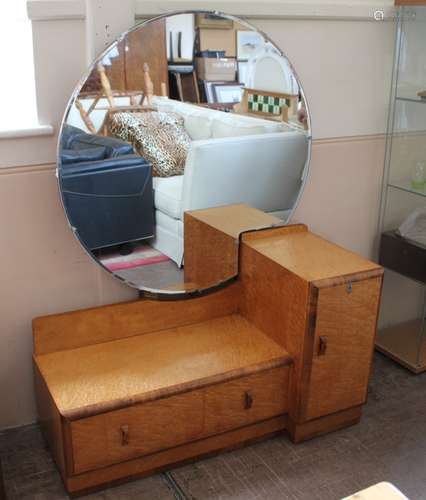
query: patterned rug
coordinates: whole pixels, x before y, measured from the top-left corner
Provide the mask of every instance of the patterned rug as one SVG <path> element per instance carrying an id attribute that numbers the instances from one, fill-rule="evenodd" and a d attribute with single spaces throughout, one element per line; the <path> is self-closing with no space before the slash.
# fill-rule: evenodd
<path id="1" fill-rule="evenodd" d="M 146 244 L 136 246 L 132 253 L 128 255 L 122 255 L 116 251 L 108 255 L 103 255 L 100 259 L 101 262 L 105 267 L 111 271 L 115 271 L 150 265 L 171 260 L 165 255 Z"/>

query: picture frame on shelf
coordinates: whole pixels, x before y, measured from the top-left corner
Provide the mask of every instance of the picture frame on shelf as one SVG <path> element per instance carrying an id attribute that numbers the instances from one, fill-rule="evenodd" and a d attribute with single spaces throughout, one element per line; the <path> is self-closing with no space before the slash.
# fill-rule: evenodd
<path id="1" fill-rule="evenodd" d="M 213 89 L 213 85 L 222 83 L 226 83 L 221 81 L 222 82 L 204 80 L 203 83 L 204 85 L 204 89 L 206 100 L 208 104 L 212 104 L 216 103 L 216 99 L 215 94 Z"/>
<path id="2" fill-rule="evenodd" d="M 264 45 L 265 41 L 263 37 L 260 33 L 253 31 L 237 30 L 237 59 L 242 61 L 250 59 L 250 58 L 258 49 Z"/>
<path id="3" fill-rule="evenodd" d="M 212 85 L 213 90 L 216 103 L 237 103 L 241 102 L 243 91 L 244 85 L 240 83 L 236 82 L 224 82 L 222 83 L 217 83 Z"/>

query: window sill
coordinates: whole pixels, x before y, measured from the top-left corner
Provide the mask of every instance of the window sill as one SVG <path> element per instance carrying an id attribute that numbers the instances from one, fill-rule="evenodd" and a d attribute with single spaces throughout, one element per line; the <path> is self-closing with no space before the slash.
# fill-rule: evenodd
<path id="1" fill-rule="evenodd" d="M 0 129 L 0 139 L 10 139 L 31 137 L 40 136 L 46 136 L 53 135 L 54 129 L 52 125 L 34 125 L 36 126 L 22 128 L 10 129 Z"/>

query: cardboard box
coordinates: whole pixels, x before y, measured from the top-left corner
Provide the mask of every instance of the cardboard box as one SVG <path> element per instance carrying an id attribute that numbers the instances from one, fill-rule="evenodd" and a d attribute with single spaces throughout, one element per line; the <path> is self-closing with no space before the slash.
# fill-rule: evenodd
<path id="1" fill-rule="evenodd" d="M 196 64 L 197 75 L 200 80 L 235 81 L 236 77 L 237 64 L 235 59 L 231 58 L 204 58 L 199 57 L 195 58 Z"/>
<path id="2" fill-rule="evenodd" d="M 236 33 L 234 30 L 224 29 L 211 29 L 202 28 L 198 29 L 199 43 L 199 51 L 207 50 L 218 51 L 225 50 L 226 57 L 236 57 Z"/>
<path id="3" fill-rule="evenodd" d="M 196 27 L 202 28 L 217 29 L 232 29 L 234 24 L 232 19 L 220 18 L 222 17 L 218 16 L 202 13 L 204 14 L 196 14 L 195 23 Z"/>

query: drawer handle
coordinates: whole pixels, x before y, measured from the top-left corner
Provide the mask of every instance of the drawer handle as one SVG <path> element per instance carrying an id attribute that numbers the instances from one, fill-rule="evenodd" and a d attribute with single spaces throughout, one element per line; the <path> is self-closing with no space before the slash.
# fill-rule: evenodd
<path id="1" fill-rule="evenodd" d="M 320 336 L 319 339 L 318 356 L 324 355 L 326 354 L 327 346 L 327 337 L 325 336 Z"/>
<path id="2" fill-rule="evenodd" d="M 251 408 L 253 405 L 253 397 L 250 392 L 245 392 L 244 401 L 244 406 L 246 410 Z"/>
<path id="3" fill-rule="evenodd" d="M 129 444 L 129 426 L 127 425 L 123 425 L 120 427 L 121 435 L 121 442 L 122 446 L 125 446 Z"/>

